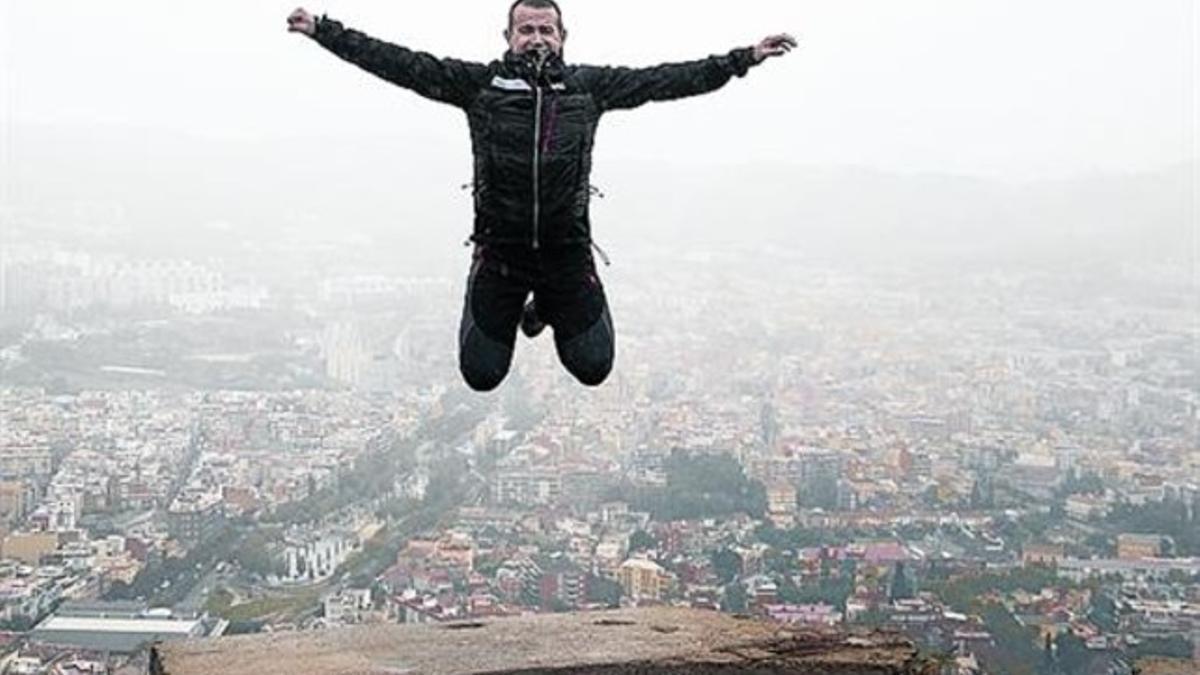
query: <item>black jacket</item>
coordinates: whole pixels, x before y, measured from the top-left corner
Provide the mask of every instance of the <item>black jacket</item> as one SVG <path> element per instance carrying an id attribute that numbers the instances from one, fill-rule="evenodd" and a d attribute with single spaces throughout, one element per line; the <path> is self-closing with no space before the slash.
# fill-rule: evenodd
<path id="1" fill-rule="evenodd" d="M 486 65 L 436 57 L 377 40 L 325 17 L 318 22 L 315 39 L 336 55 L 372 73 L 427 98 L 455 105 L 466 112 L 473 144 L 475 215 L 473 240 L 483 243 L 523 243 L 535 248 L 591 241 L 589 214 L 591 157 L 597 122 L 605 111 L 634 108 L 648 102 L 675 99 L 709 92 L 724 86 L 734 75 L 743 76 L 754 63 L 753 50 L 746 48 L 696 61 L 640 69 L 567 65 L 553 56 L 538 70 L 532 59 L 507 52 L 503 58 Z"/>

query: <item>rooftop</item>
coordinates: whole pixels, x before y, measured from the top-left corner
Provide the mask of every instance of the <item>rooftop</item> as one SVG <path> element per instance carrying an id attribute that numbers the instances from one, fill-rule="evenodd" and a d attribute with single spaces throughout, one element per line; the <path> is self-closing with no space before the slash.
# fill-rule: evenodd
<path id="1" fill-rule="evenodd" d="M 297 633 L 246 636 L 162 644 L 152 662 L 152 675 L 199 675 L 219 672 L 228 675 L 306 674 L 311 675 L 398 675 L 402 673 L 433 675 L 567 673 L 618 675 L 628 673 L 732 674 L 737 673 L 803 673 L 815 675 L 917 674 L 925 672 L 910 642 L 891 635 L 869 634 L 851 636 L 841 632 L 786 628 L 781 625 L 698 610 L 655 608 L 601 613 L 536 615 L 463 624 L 387 625 Z"/>
<path id="2" fill-rule="evenodd" d="M 64 631 L 72 632 L 77 631 L 99 633 L 99 632 L 169 634 L 189 635 L 195 631 L 200 623 L 200 620 L 176 620 L 160 618 L 103 618 L 52 616 L 34 628 L 35 634 Z"/>

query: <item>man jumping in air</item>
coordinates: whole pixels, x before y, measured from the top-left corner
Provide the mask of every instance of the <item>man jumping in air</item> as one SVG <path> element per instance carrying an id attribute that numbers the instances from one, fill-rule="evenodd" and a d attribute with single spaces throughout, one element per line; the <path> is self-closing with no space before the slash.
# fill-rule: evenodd
<path id="1" fill-rule="evenodd" d="M 489 391 L 499 386 L 510 369 L 518 327 L 531 339 L 551 325 L 559 358 L 568 371 L 584 385 L 599 386 L 611 371 L 615 354 L 615 332 L 593 256 L 589 214 L 591 156 L 596 128 L 602 113 L 711 92 L 770 57 L 784 55 L 798 44 L 787 34 L 773 35 L 752 46 L 696 61 L 638 68 L 567 65 L 561 57 L 567 34 L 555 0 L 516 0 L 509 10 L 506 54 L 488 65 L 441 58 L 371 38 L 336 21 L 298 9 L 288 17 L 288 30 L 308 35 L 336 55 L 380 77 L 420 95 L 461 108 L 468 117 L 474 156 L 474 251 L 460 329 L 459 360 L 461 373 L 472 390 Z"/>

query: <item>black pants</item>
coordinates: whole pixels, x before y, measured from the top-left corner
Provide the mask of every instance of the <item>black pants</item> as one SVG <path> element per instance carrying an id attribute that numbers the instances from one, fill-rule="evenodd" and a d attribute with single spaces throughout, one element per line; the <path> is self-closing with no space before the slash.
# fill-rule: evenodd
<path id="1" fill-rule="evenodd" d="M 558 355 L 565 368 L 585 386 L 599 386 L 611 371 L 615 354 L 615 335 L 609 309 L 590 249 L 587 244 L 534 251 L 526 247 L 481 244 L 476 247 L 468 281 L 460 330 L 460 370 L 468 385 L 476 391 L 492 391 L 503 381 L 511 365 L 517 333 L 527 298 L 532 292 L 538 318 L 552 328 Z"/>

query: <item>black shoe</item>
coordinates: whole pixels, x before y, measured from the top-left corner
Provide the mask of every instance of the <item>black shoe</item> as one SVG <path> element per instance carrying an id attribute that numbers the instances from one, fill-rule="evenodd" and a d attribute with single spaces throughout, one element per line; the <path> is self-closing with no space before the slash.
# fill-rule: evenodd
<path id="1" fill-rule="evenodd" d="M 536 337 L 546 328 L 546 324 L 539 319 L 537 315 L 534 304 L 531 300 L 525 306 L 521 317 L 520 328 L 523 334 L 527 337 L 531 339 Z"/>

